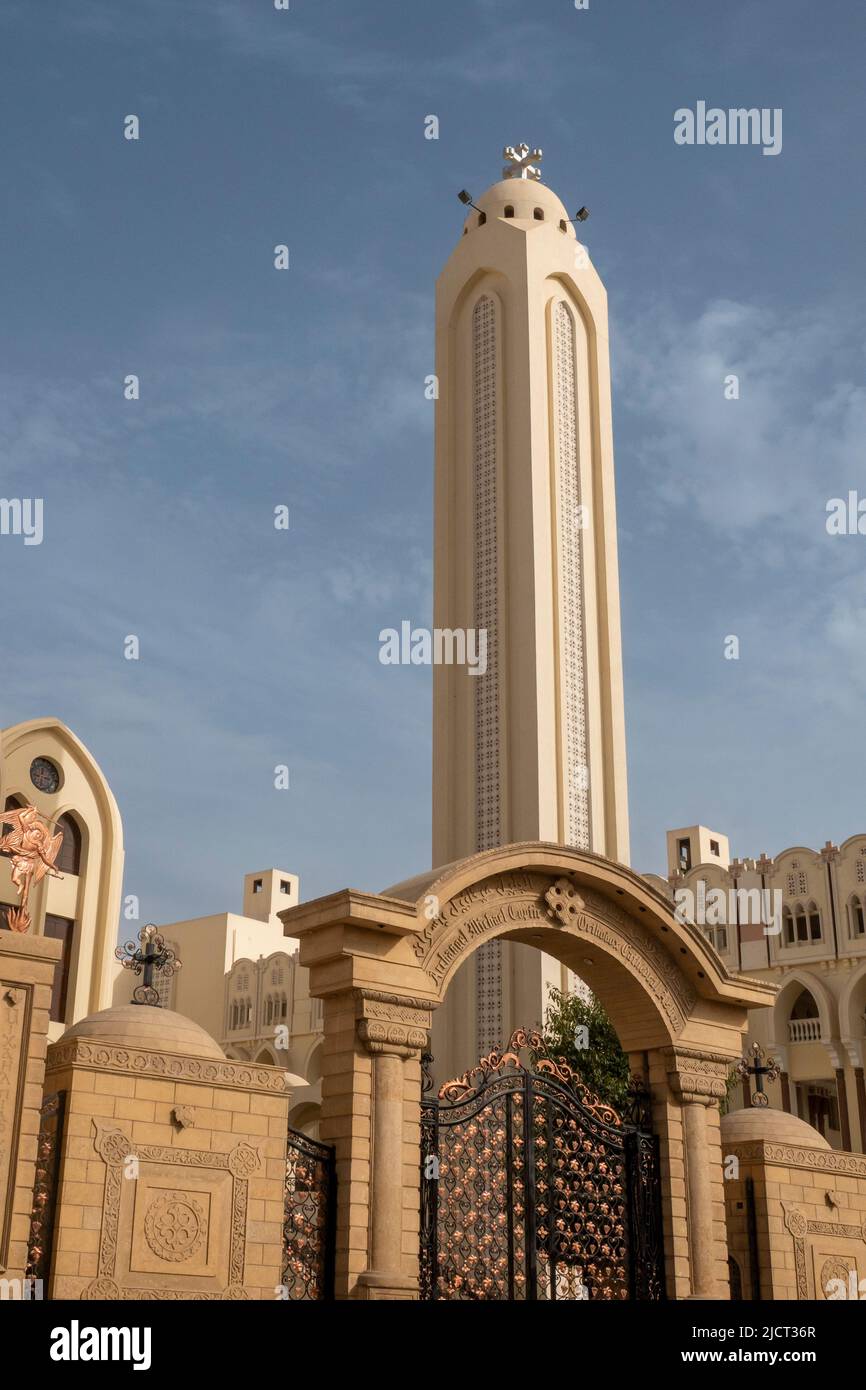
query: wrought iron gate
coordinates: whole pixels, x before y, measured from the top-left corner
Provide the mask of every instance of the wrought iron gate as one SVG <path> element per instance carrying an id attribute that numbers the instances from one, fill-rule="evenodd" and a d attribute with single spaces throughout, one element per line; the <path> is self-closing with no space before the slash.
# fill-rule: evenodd
<path id="1" fill-rule="evenodd" d="M 336 1178 L 333 1149 L 306 1136 L 290 1127 L 288 1131 L 284 1202 L 282 1283 L 289 1300 L 319 1301 L 332 1299 L 334 1295 L 334 1262 L 336 1198 Z"/>
<path id="2" fill-rule="evenodd" d="M 650 1129 L 648 1096 L 635 1086 L 626 1118 L 591 1093 L 562 1060 L 551 1057 L 539 1033 L 519 1028 L 504 1049 L 496 1049 L 462 1078 L 442 1086 L 437 1098 L 422 1101 L 420 1295 L 427 1300 L 656 1300 L 664 1297 L 657 1142 Z"/>
<path id="3" fill-rule="evenodd" d="M 29 1280 L 39 1281 L 46 1291 L 51 1270 L 61 1145 L 65 1108 L 65 1092 L 54 1092 L 44 1096 L 40 1114 L 32 1210 L 28 1247 L 28 1259 L 25 1276 Z"/>

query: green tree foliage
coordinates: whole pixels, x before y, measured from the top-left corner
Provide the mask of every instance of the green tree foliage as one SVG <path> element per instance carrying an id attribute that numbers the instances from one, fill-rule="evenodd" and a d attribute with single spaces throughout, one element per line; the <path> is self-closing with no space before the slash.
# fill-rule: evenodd
<path id="1" fill-rule="evenodd" d="M 577 995 L 568 994 L 550 987 L 550 996 L 543 1032 L 548 1047 L 553 1055 L 563 1057 L 579 1078 L 590 1090 L 619 1111 L 624 1107 L 629 1080 L 628 1060 L 606 1011 L 593 995 L 588 1003 Z M 585 1038 L 587 1045 L 581 1046 Z"/>

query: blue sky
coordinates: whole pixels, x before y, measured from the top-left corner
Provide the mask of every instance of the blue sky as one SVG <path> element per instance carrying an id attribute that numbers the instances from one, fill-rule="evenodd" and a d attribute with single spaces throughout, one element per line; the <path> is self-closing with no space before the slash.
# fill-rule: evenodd
<path id="1" fill-rule="evenodd" d="M 274 865 L 300 873 L 305 898 L 347 885 L 377 889 L 430 863 L 430 670 L 378 664 L 380 628 L 431 621 L 432 415 L 423 380 L 433 368 L 433 282 L 461 230 L 460 187 L 479 193 L 499 176 L 502 145 L 523 140 L 543 146 L 545 179 L 569 205 L 591 207 L 584 237 L 610 297 L 633 864 L 643 871 L 663 869 L 664 828 L 702 821 L 727 834 L 740 855 L 840 839 L 865 829 L 863 711 L 866 692 L 866 536 L 827 536 L 826 500 L 866 486 L 863 233 L 864 23 L 860 5 L 782 0 L 697 7 L 689 0 L 594 0 L 580 13 L 569 0 L 295 1 L 282 13 L 268 0 L 79 0 L 73 5 L 4 2 L 0 17 L 0 138 L 3 180 L 0 495 L 45 498 L 44 544 L 0 536 L 3 606 L 0 723 L 56 714 L 89 745 L 114 787 L 125 823 L 128 891 L 156 921 L 239 907 L 242 873 Z M 783 108 L 783 150 L 675 145 L 673 112 L 697 104 Z M 273 270 L 274 244 L 289 244 L 291 270 Z M 122 399 L 126 374 L 140 375 L 141 400 Z M 290 506 L 291 530 L 273 530 L 273 507 Z M 126 114 L 140 116 L 140 141 L 122 139 Z M 291 790 L 274 790 L 273 767 L 290 766 Z M 725 635 L 740 636 L 740 661 L 723 659 Z M 140 661 L 123 659 L 124 636 L 140 637 Z M 725 374 L 740 376 L 740 400 L 724 400 Z M 424 117 L 439 116 L 440 140 L 424 140 Z"/>

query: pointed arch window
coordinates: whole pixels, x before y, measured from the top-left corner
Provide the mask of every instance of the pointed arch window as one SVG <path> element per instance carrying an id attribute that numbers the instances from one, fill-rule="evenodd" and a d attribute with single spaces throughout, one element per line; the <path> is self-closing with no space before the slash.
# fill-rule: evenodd
<path id="1" fill-rule="evenodd" d="M 864 911 L 864 902 L 856 894 L 852 894 L 848 904 L 849 933 L 852 938 L 866 935 L 866 911 Z"/>
<path id="2" fill-rule="evenodd" d="M 21 798 L 16 796 L 10 796 L 6 798 L 4 810 L 13 810 L 20 809 L 29 804 Z M 2 833 L 6 833 L 12 828 L 7 825 L 2 825 Z M 5 850 L 0 853 L 5 858 L 11 857 L 10 852 Z"/>
<path id="3" fill-rule="evenodd" d="M 798 995 L 789 1014 L 788 1025 L 788 1034 L 790 1042 L 810 1042 L 819 1041 L 821 1036 L 821 1026 L 819 1012 L 815 999 L 808 989 L 803 988 Z"/>
<path id="4" fill-rule="evenodd" d="M 77 820 L 72 814 L 68 813 L 60 817 L 55 828 L 55 833 L 62 830 L 63 838 L 57 859 L 56 865 L 60 872 L 79 876 L 81 869 L 82 841 L 81 830 Z"/>

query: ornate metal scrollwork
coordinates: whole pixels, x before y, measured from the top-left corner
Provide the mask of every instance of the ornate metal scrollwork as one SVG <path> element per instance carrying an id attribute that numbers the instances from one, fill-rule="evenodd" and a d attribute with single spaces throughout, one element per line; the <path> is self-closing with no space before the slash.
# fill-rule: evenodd
<path id="1" fill-rule="evenodd" d="M 46 1094 L 40 1113 L 40 1126 L 37 1141 L 36 1171 L 28 1246 L 27 1279 L 47 1282 L 50 1272 L 57 1193 L 59 1159 L 64 1117 L 65 1092 Z"/>
<path id="2" fill-rule="evenodd" d="M 282 1284 L 290 1301 L 317 1301 L 333 1299 L 336 1176 L 333 1149 L 290 1128 L 288 1134 L 284 1203 Z"/>
<path id="3" fill-rule="evenodd" d="M 632 1091 L 626 1120 L 580 1082 L 564 1059 L 551 1056 L 538 1030 L 517 1029 L 505 1048 L 495 1048 L 462 1076 L 441 1086 L 436 1100 L 422 1100 L 422 1182 L 421 1297 L 432 1300 L 589 1300 L 659 1299 L 663 1294 L 657 1143 L 646 1125 L 649 1095 L 638 1083 Z"/>

